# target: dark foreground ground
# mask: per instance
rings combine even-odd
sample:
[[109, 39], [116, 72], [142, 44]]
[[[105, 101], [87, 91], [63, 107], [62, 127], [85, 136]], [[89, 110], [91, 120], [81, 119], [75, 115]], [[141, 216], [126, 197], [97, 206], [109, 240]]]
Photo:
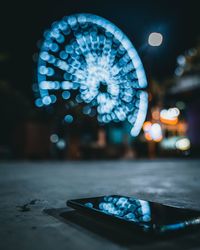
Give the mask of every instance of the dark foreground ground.
[[161, 249], [200, 249], [200, 233], [197, 232], [190, 235], [179, 236], [178, 238], [166, 239], [150, 242], [145, 239], [139, 240], [134, 234], [127, 236], [125, 232], [119, 228], [113, 228], [95, 220], [79, 214], [66, 207], [66, 200], [73, 198], [99, 196], [107, 194], [121, 194], [183, 207], [200, 209], [200, 160], [187, 161], [169, 160], [168, 161], [100, 162], [34, 162], [0, 163], [0, 249], [5, 250], [11, 249], [20, 250], [40, 250], [99, 249], [150, 249], [154, 250]]

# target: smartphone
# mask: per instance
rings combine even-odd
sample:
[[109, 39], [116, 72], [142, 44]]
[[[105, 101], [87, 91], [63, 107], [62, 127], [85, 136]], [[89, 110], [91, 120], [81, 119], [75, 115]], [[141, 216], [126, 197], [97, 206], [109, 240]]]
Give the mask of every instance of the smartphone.
[[103, 196], [99, 197], [70, 200], [67, 201], [67, 205], [82, 212], [102, 219], [107, 220], [129, 227], [133, 228], [138, 231], [146, 233], [155, 234], [163, 234], [171, 232], [173, 233], [181, 231], [195, 228], [200, 226], [200, 211], [169, 206], [153, 202], [138, 199], [133, 197], [129, 197], [117, 195], [111, 195], [109, 196]]

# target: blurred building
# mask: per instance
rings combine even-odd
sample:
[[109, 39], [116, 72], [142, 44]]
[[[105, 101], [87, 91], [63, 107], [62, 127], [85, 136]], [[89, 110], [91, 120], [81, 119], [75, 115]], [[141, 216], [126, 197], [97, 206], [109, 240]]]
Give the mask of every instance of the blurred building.
[[144, 136], [145, 140], [148, 142], [149, 154], [150, 157], [163, 156], [198, 156], [200, 145], [200, 137], [199, 133], [200, 125], [200, 97], [199, 99], [200, 91], [200, 44], [195, 48], [190, 49], [183, 54], [177, 57], [177, 66], [173, 77], [161, 82], [152, 82], [150, 89], [150, 102], [149, 115], [147, 121], [143, 126]]

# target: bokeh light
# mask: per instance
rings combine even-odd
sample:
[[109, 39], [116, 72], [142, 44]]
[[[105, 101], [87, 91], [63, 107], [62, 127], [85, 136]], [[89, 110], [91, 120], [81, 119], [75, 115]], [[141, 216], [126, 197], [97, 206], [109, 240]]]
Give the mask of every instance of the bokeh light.
[[172, 125], [176, 125], [178, 122], [178, 117], [180, 113], [180, 111], [177, 107], [173, 107], [175, 108], [165, 109], [161, 110], [160, 115], [160, 119], [162, 123]]
[[143, 125], [144, 136], [147, 141], [152, 141], [152, 140], [156, 142], [160, 142], [163, 138], [161, 126], [159, 123], [153, 123], [153, 125], [150, 121], [146, 121]]
[[[53, 23], [50, 29], [44, 31], [44, 39], [41, 45], [38, 60], [38, 76], [39, 96], [35, 104], [39, 107], [51, 105], [59, 98], [54, 98], [58, 95], [62, 96], [63, 101], [70, 101], [84, 104], [83, 111], [84, 115], [94, 116], [97, 112], [97, 120], [101, 123], [117, 122], [126, 120], [133, 126], [130, 132], [133, 137], [138, 135], [145, 119], [148, 105], [148, 95], [143, 89], [148, 85], [142, 63], [135, 49], [130, 41], [122, 31], [106, 19], [90, 14], [78, 14], [70, 16], [66, 16], [61, 20]], [[69, 123], [69, 120], [66, 115], [65, 121]]]
[[61, 150], [62, 150], [66, 147], [66, 143], [64, 139], [60, 139], [56, 144], [57, 148]]
[[159, 46], [161, 45], [163, 41], [163, 37], [161, 33], [156, 32], [152, 32], [149, 36], [148, 41], [149, 45], [154, 47]]
[[57, 134], [52, 134], [50, 137], [50, 141], [53, 143], [57, 143], [59, 140], [59, 138]]
[[175, 144], [177, 149], [182, 150], [180, 151], [185, 151], [190, 149], [191, 146], [190, 141], [188, 138], [182, 138], [178, 140], [177, 140]]
[[71, 115], [66, 115], [64, 118], [65, 122], [68, 123], [72, 123], [73, 121], [73, 116]]

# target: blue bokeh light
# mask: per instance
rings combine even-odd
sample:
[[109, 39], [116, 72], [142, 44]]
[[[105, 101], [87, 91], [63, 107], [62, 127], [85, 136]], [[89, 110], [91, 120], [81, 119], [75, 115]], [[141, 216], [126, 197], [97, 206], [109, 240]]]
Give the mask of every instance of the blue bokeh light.
[[35, 100], [35, 105], [38, 107], [42, 107], [43, 105], [43, 103], [41, 99], [39, 98]]
[[51, 100], [50, 96], [46, 96], [42, 98], [42, 101], [44, 105], [48, 105], [51, 104]]
[[[119, 217], [126, 220], [135, 222], [139, 223], [144, 222], [146, 223], [151, 221], [152, 220], [151, 215], [151, 211], [150, 207], [149, 202], [142, 200], [131, 198], [121, 196], [121, 197], [110, 196], [106, 196], [101, 199], [98, 204], [93, 204], [92, 202], [88, 202], [84, 204], [86, 207], [98, 209], [103, 213]], [[146, 226], [148, 227], [147, 223]]]
[[69, 91], [63, 91], [62, 94], [62, 98], [66, 100], [70, 98], [71, 95]]
[[62, 96], [63, 101], [71, 101], [84, 104], [83, 113], [90, 116], [96, 115], [100, 123], [118, 122], [127, 120], [132, 125], [131, 136], [137, 136], [140, 131], [146, 116], [148, 101], [147, 93], [143, 90], [147, 87], [147, 82], [142, 63], [134, 47], [131, 42], [123, 32], [113, 24], [104, 18], [90, 14], [76, 14], [71, 16], [66, 16], [61, 20], [53, 23], [50, 29], [44, 32], [44, 40], [41, 46], [38, 61], [38, 75], [39, 97], [34, 103], [38, 107], [46, 106], [57, 102], [57, 94]]
[[65, 122], [68, 123], [72, 123], [73, 121], [73, 116], [71, 115], [66, 115], [64, 118]]

